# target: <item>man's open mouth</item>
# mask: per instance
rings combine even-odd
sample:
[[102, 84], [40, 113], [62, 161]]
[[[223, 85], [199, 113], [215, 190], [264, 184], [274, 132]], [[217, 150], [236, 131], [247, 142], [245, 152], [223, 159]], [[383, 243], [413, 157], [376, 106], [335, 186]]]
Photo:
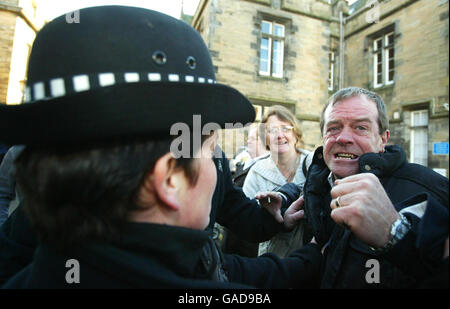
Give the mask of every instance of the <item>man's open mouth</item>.
[[358, 158], [358, 156], [350, 153], [336, 153], [335, 156], [335, 158], [345, 159], [352, 160]]

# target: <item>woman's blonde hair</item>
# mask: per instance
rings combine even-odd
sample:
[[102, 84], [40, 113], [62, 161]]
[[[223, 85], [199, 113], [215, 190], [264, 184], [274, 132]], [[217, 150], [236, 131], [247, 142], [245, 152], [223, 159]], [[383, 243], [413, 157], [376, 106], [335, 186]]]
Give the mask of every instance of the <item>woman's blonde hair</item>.
[[282, 121], [290, 123], [293, 127], [293, 133], [297, 140], [295, 145], [297, 153], [303, 146], [302, 131], [299, 123], [297, 119], [292, 112], [285, 107], [280, 105], [273, 105], [268, 108], [263, 117], [261, 123], [265, 125], [265, 131], [264, 129], [265, 134], [264, 138], [262, 139], [266, 141], [266, 148], [270, 151], [268, 138], [267, 134], [267, 127], [265, 124], [267, 123], [269, 117], [274, 115], [278, 117]]

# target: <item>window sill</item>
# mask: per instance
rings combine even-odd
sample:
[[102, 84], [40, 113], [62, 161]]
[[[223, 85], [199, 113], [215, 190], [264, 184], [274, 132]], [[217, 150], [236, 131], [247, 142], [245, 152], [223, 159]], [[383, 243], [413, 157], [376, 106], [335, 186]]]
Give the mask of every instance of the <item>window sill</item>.
[[282, 77], [280, 78], [281, 77], [277, 77], [262, 75], [258, 74], [258, 78], [262, 80], [267, 80], [281, 82], [285, 82], [286, 80], [286, 79]]
[[370, 90], [374, 91], [381, 90], [385, 90], [389, 89], [394, 88], [395, 84], [396, 83], [389, 83], [391, 84], [386, 84], [381, 86], [377, 86], [377, 87], [372, 86]]

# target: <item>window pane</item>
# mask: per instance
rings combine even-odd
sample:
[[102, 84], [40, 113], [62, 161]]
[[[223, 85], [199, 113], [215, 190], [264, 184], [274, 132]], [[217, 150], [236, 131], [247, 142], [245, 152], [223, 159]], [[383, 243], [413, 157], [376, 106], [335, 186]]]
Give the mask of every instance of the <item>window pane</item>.
[[391, 47], [388, 51], [388, 57], [389, 59], [393, 59], [394, 57], [394, 49], [392, 48]]
[[374, 41], [374, 51], [377, 51], [381, 49], [382, 45], [382, 39], [380, 38]]
[[386, 50], [385, 57], [386, 81], [387, 82], [393, 82], [394, 76], [394, 68], [395, 70], [394, 61], [394, 49], [392, 48], [390, 48]]
[[411, 115], [411, 126], [417, 126], [419, 122], [420, 124], [419, 118], [420, 120], [420, 116], [419, 112], [412, 112]]
[[282, 65], [283, 57], [283, 45], [282, 41], [277, 40], [273, 40], [273, 48], [274, 46], [273, 53], [273, 75], [281, 78], [283, 69]]
[[260, 72], [261, 74], [266, 73], [268, 73], [269, 69], [268, 66], [268, 62], [265, 60], [261, 59], [260, 62]]
[[268, 55], [269, 51], [265, 49], [261, 49], [260, 55], [261, 59], [267, 61], [268, 59]]
[[428, 111], [426, 110], [422, 110], [418, 111], [415, 111], [411, 113], [412, 117], [411, 118], [411, 126], [424, 126], [428, 125]]
[[[428, 152], [428, 128], [426, 127], [428, 123], [428, 110], [421, 110], [417, 111], [411, 111], [411, 141], [410, 145], [411, 159], [410, 157], [411, 162], [416, 163], [427, 166]], [[421, 126], [423, 127], [416, 127]]]
[[377, 73], [380, 74], [381, 74], [382, 69], [382, 65], [380, 62], [377, 66]]
[[279, 62], [274, 62], [273, 65], [273, 71], [272, 75], [276, 77], [282, 77], [282, 64]]
[[382, 73], [378, 73], [376, 79], [376, 84], [378, 85], [382, 84]]
[[390, 33], [392, 34], [388, 34], [386, 37], [386, 44], [388, 45], [392, 45], [394, 42], [394, 33]]
[[262, 21], [261, 29], [263, 33], [270, 34], [271, 34], [271, 25], [272, 27], [271, 23], [270, 23], [266, 21]]
[[421, 114], [421, 123], [424, 125], [428, 125], [428, 112], [426, 111], [422, 111]]
[[389, 65], [388, 66], [390, 71], [394, 69], [394, 60], [392, 59], [390, 59], [388, 63]]
[[412, 150], [412, 162], [426, 166], [427, 166], [428, 148], [428, 140], [427, 129], [425, 128], [419, 128], [421, 129], [416, 129], [412, 130], [413, 149]]
[[261, 49], [263, 49], [268, 50], [269, 48], [269, 39], [267, 38], [261, 38]]
[[279, 59], [281, 57], [282, 47], [282, 42], [278, 40], [274, 40], [273, 45], [274, 43], [274, 59]]
[[281, 37], [284, 37], [284, 26], [279, 24], [275, 24], [274, 27], [274, 35]]
[[376, 54], [377, 64], [377, 65], [382, 63], [382, 56], [381, 52], [380, 52]]
[[394, 79], [394, 70], [390, 70], [388, 74], [388, 81], [393, 81]]
[[265, 75], [269, 74], [270, 70], [270, 63], [269, 65], [270, 53], [269, 46], [270, 44], [269, 39], [265, 38], [261, 38], [260, 53], [260, 73]]

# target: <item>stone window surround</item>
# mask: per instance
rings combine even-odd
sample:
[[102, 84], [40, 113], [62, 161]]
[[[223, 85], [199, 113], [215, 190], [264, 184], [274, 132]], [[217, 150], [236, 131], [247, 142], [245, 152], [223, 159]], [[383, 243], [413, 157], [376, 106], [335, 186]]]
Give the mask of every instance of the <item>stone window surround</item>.
[[[394, 36], [394, 48], [397, 41], [400, 36], [400, 34], [397, 29], [398, 29], [397, 21], [371, 34], [366, 36], [364, 43], [364, 52], [370, 51], [372, 56], [369, 59], [369, 68], [368, 73], [369, 71], [370, 76], [369, 80], [371, 81], [371, 89], [381, 89], [385, 87], [391, 87], [395, 82], [395, 73], [394, 76], [394, 80], [386, 83], [385, 61], [384, 50], [385, 52], [384, 43], [385, 35], [389, 34], [389, 33], [393, 32]], [[374, 58], [373, 43], [375, 39], [379, 39], [380, 37], [383, 38], [383, 43], [382, 47], [383, 53], [383, 71], [382, 69], [383, 76], [383, 80], [382, 84], [375, 85], [375, 79]], [[394, 51], [395, 58], [397, 58]], [[395, 69], [395, 63], [394, 65], [394, 71]]]
[[[255, 46], [257, 46], [256, 54], [258, 61], [258, 63], [255, 68], [255, 71], [257, 78], [262, 79], [274, 81], [284, 82], [286, 79], [286, 64], [290, 62], [289, 59], [289, 35], [293, 33], [292, 19], [284, 17], [279, 16], [258, 10], [254, 19], [255, 31], [255, 36], [256, 42]], [[274, 22], [285, 26], [284, 35], [283, 62], [283, 73], [281, 78], [268, 75], [260, 75], [259, 71], [260, 47], [262, 34], [261, 33], [261, 26], [263, 20]]]

